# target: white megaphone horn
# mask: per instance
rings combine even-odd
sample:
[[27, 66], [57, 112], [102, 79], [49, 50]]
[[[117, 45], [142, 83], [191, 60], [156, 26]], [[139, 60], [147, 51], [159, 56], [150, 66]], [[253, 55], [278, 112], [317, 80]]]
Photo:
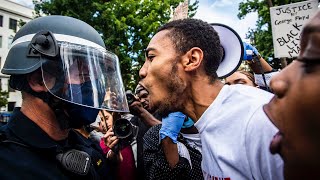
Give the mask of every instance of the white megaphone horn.
[[211, 24], [220, 37], [220, 42], [224, 50], [224, 55], [222, 60], [217, 70], [217, 74], [219, 78], [223, 78], [227, 77], [236, 71], [240, 65], [242, 61], [243, 53], [244, 49], [242, 41], [236, 31], [235, 31], [231, 28], [223, 24], [215, 23], [211, 23]]

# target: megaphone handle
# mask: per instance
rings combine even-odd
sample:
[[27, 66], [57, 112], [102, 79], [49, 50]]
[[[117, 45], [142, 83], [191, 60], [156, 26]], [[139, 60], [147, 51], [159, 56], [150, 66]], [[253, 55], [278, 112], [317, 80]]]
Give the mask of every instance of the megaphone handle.
[[266, 90], [270, 92], [270, 89], [266, 81], [266, 80], [263, 67], [262, 66], [260, 60], [261, 56], [258, 54], [259, 55], [255, 55], [254, 58], [255, 62], [258, 64], [258, 68], [260, 69], [264, 84], [265, 84], [265, 88], [268, 89]]

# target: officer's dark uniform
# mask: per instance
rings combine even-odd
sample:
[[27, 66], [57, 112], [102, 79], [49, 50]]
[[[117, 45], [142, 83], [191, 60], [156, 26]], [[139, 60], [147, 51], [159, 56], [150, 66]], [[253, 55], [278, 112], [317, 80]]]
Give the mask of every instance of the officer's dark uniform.
[[[100, 147], [84, 137], [74, 130], [70, 130], [69, 136], [66, 140], [59, 142], [53, 140], [39, 127], [22, 113], [21, 113], [19, 108], [16, 108], [13, 113], [11, 118], [8, 124], [0, 128], [1, 135], [0, 152], [0, 167], [1, 171], [0, 175], [0, 179], [78, 179], [110, 179], [110, 170], [107, 166], [106, 158], [102, 154]], [[89, 172], [86, 176], [81, 176], [68, 171], [61, 166], [61, 163], [57, 160], [56, 155], [70, 149], [75, 149], [86, 152], [92, 157], [91, 166]]]

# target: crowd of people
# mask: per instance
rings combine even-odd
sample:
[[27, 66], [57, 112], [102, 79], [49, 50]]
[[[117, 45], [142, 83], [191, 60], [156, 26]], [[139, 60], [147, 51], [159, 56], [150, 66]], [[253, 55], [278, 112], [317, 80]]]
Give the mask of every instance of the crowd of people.
[[[140, 80], [133, 93], [124, 90], [117, 55], [107, 50], [99, 33], [92, 27], [84, 22], [74, 18], [63, 16], [49, 16], [37, 18], [24, 25], [16, 34], [1, 72], [10, 76], [9, 84], [11, 88], [21, 91], [23, 100], [21, 107], [15, 108], [8, 122], [0, 127], [0, 179], [133, 179], [222, 179], [226, 180], [237, 179], [316, 179], [320, 163], [320, 157], [317, 152], [320, 148], [320, 114], [317, 108], [320, 102], [320, 11], [308, 21], [302, 30], [299, 56], [287, 67], [279, 71], [274, 70], [263, 58], [255, 47], [248, 43], [240, 42], [240, 49], [228, 49], [220, 43], [224, 40], [209, 23], [196, 19], [182, 19], [169, 22], [160, 27], [150, 41], [145, 52], [145, 61], [139, 72]], [[238, 61], [246, 61], [252, 71], [233, 70], [227, 78], [221, 79], [217, 73], [220, 63], [228, 61], [225, 52], [237, 52], [245, 55]]]

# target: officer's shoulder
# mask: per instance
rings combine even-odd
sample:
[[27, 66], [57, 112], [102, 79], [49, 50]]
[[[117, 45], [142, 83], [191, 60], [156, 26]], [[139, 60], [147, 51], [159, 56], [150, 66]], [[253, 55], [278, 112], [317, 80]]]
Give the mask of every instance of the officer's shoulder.
[[7, 125], [4, 125], [0, 127], [0, 142], [2, 145], [2, 142], [6, 141], [8, 138], [9, 135], [10, 137], [10, 133], [8, 128]]

